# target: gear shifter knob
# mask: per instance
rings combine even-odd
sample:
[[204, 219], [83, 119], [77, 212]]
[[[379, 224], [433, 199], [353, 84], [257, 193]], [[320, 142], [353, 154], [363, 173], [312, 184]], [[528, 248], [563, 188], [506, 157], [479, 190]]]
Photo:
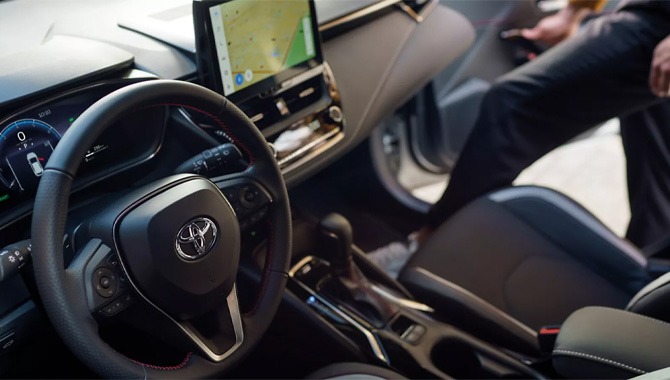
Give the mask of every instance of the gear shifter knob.
[[332, 274], [331, 279], [322, 285], [322, 290], [335, 299], [340, 301], [354, 309], [358, 310], [376, 326], [381, 328], [399, 309], [373, 290], [373, 285], [353, 260], [352, 241], [352, 227], [346, 218], [339, 214], [331, 213], [321, 220], [319, 226], [320, 256], [329, 261]]
[[353, 241], [352, 227], [346, 218], [339, 214], [335, 213], [331, 213], [321, 220], [319, 225], [320, 233], [321, 247], [324, 258], [328, 259], [334, 267], [342, 267], [350, 261], [352, 256], [351, 249]]

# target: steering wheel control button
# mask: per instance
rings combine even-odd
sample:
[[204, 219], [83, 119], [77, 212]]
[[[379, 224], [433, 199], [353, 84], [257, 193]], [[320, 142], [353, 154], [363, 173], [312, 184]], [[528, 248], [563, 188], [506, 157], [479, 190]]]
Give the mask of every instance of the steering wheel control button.
[[108, 289], [111, 285], [111, 281], [106, 277], [102, 277], [100, 280], [100, 285], [101, 285], [103, 289]]
[[175, 240], [175, 249], [178, 255], [183, 259], [189, 261], [196, 260], [204, 256], [212, 250], [218, 238], [218, 229], [215, 223], [210, 218], [200, 217], [192, 220], [183, 226], [179, 231]]
[[238, 197], [239, 190], [238, 187], [228, 187], [230, 188], [223, 189], [223, 193], [230, 203], [232, 204], [237, 202], [239, 198]]
[[240, 202], [242, 206], [248, 209], [253, 209], [259, 205], [260, 201], [260, 190], [255, 186], [251, 185], [247, 185], [242, 187], [239, 191]]
[[248, 202], [252, 203], [255, 199], [256, 200], [258, 194], [252, 191], [246, 191], [244, 195], [244, 199]]
[[239, 221], [245, 218], [249, 212], [249, 209], [243, 207], [239, 201], [235, 201], [237, 202], [231, 202], [231, 205]]
[[107, 266], [116, 271], [117, 270], [119, 269], [119, 260], [117, 255], [116, 254], [112, 254], [108, 256], [105, 261]]
[[266, 216], [268, 211], [266, 206], [271, 202], [271, 198], [261, 187], [254, 183], [246, 180], [240, 180], [240, 181], [220, 189], [228, 200], [232, 207], [235, 213], [239, 223], [240, 230], [246, 230]]
[[250, 223], [253, 224], [254, 224], [261, 220], [265, 217], [267, 213], [267, 209], [265, 207], [254, 214], [249, 218]]
[[119, 284], [118, 276], [112, 271], [109, 268], [103, 267], [96, 269], [93, 275], [93, 285], [95, 290], [98, 295], [104, 298], [109, 298], [114, 296], [118, 290]]
[[100, 313], [107, 317], [110, 317], [117, 314], [121, 311], [125, 309], [132, 304], [133, 298], [130, 293], [127, 293], [115, 299], [111, 302], [103, 307], [100, 311]]

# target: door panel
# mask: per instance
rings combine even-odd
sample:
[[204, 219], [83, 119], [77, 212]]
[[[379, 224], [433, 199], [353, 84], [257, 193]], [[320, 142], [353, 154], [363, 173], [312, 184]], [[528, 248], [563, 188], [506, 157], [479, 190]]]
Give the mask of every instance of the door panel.
[[414, 152], [426, 170], [441, 173], [449, 173], [460, 151], [476, 120], [481, 100], [495, 79], [511, 70], [519, 63], [520, 48], [512, 43], [500, 40], [499, 33], [503, 30], [534, 25], [544, 15], [536, 6], [534, 0], [516, 0], [504, 1], [494, 0], [472, 1], [442, 0], [443, 3], [453, 7], [468, 18], [476, 29], [476, 39], [474, 44], [460, 60], [438, 75], [425, 90], [423, 104], [416, 105], [425, 107], [424, 117], [410, 133], [415, 140]]
[[[477, 118], [481, 101], [493, 82], [499, 77], [515, 68], [525, 56], [519, 46], [500, 39], [499, 32], [509, 29], [533, 26], [546, 14], [536, 6], [536, 0], [480, 0], [474, 1], [452, 0], [440, 0], [441, 4], [450, 7], [467, 18], [475, 29], [475, 40], [467, 52], [438, 74], [424, 90], [412, 99], [393, 116], [384, 121], [370, 139], [373, 161], [380, 177], [387, 188], [399, 200], [410, 208], [420, 211], [426, 211], [435, 197], [417, 197], [417, 189], [432, 186], [445, 186], [452, 168]], [[437, 197], [442, 191], [432, 191]]]

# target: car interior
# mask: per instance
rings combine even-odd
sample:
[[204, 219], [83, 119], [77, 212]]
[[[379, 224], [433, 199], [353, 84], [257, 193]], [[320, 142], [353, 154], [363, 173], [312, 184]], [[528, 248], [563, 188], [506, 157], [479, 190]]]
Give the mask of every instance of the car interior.
[[0, 11], [0, 248], [0, 376], [4, 378], [492, 378], [670, 378], [670, 360], [663, 349], [670, 341], [670, 265], [667, 242], [640, 248], [621, 238], [578, 203], [555, 190], [537, 186], [516, 186], [498, 190], [472, 202], [443, 224], [395, 274], [368, 258], [367, 252], [405, 237], [420, 226], [431, 202], [416, 195], [419, 187], [446, 182], [477, 117], [480, 101], [498, 78], [546, 49], [519, 36], [518, 31], [566, 5], [556, 0], [138, 0], [83, 1], [1, 0]]

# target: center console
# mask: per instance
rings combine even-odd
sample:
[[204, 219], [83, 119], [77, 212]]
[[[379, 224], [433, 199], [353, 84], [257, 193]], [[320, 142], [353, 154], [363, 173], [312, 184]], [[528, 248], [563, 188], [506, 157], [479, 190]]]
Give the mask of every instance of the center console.
[[316, 229], [315, 245], [312, 249], [313, 254], [299, 258], [289, 271], [288, 289], [296, 295], [315, 313], [354, 342], [366, 353], [372, 362], [385, 366], [413, 378], [544, 378], [521, 357], [492, 345], [437, 319], [431, 307], [412, 300], [410, 295], [391, 278], [379, 273], [366, 257], [351, 244], [352, 234], [350, 225], [342, 216], [332, 214], [321, 220]]
[[[313, 0], [277, 0], [269, 1], [221, 0], [201, 0], [193, 3], [198, 69], [201, 83], [231, 100], [250, 118], [261, 131], [274, 151], [279, 165], [283, 172], [290, 171], [333, 146], [344, 137], [345, 121], [335, 80], [327, 63], [323, 60]], [[213, 128], [210, 133], [221, 142], [230, 142], [226, 132]]]
[[[198, 69], [201, 83], [231, 100], [251, 119], [267, 139], [283, 172], [291, 171], [332, 147], [344, 137], [346, 126], [335, 79], [322, 56], [313, 0], [283, 0], [261, 1], [231, 0], [196, 0], [193, 5]], [[293, 252], [294, 262], [289, 272], [287, 298], [299, 303], [287, 319], [290, 324], [297, 320], [316, 321], [318, 332], [363, 355], [366, 360], [392, 369], [411, 377], [468, 378], [543, 377], [519, 358], [437, 319], [431, 307], [415, 301], [397, 282], [386, 275], [353, 246], [351, 225], [340, 215], [330, 215], [319, 222], [304, 239], [294, 236], [294, 246], [302, 246], [302, 252]], [[206, 128], [204, 121], [200, 126], [221, 143], [235, 142], [220, 128]], [[295, 334], [304, 334], [305, 325], [296, 327]], [[309, 344], [320, 344], [307, 339]]]

